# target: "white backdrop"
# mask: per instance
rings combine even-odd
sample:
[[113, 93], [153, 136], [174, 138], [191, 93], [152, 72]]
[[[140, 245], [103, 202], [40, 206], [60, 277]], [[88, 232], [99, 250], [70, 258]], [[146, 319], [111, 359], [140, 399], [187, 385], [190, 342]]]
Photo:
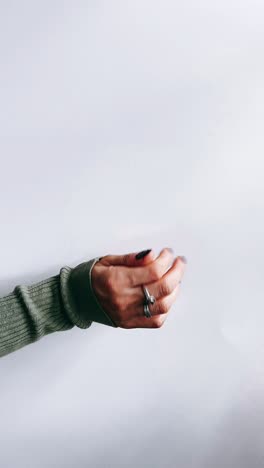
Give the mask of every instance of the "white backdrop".
[[74, 265], [99, 255], [137, 251], [152, 247], [157, 253], [167, 245], [187, 257], [188, 263], [180, 295], [162, 329], [123, 330], [95, 324], [86, 330], [75, 329], [50, 335], [0, 360], [0, 462], [2, 468], [87, 468], [199, 468], [256, 468], [264, 465], [263, 292], [263, 168], [264, 69], [263, 58], [264, 33], [263, 24], [264, 6], [261, 0], [193, 0], [75, 1], [0, 0], [0, 206], [1, 210], [0, 275], [0, 294], [4, 295], [17, 285], [42, 279], [57, 273], [63, 265]]

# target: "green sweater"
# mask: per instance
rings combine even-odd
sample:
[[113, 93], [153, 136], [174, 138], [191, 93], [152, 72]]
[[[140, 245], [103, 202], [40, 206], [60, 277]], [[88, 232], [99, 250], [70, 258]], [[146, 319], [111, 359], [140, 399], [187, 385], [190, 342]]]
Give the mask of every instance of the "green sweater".
[[66, 266], [61, 268], [59, 274], [30, 285], [17, 285], [12, 292], [0, 299], [0, 357], [17, 350], [22, 347], [38, 340], [44, 336], [54, 332], [67, 330], [76, 326], [80, 328], [89, 328], [93, 321], [110, 326], [117, 327], [101, 306], [92, 288], [91, 273], [93, 267], [100, 256], [80, 264], [73, 268]]

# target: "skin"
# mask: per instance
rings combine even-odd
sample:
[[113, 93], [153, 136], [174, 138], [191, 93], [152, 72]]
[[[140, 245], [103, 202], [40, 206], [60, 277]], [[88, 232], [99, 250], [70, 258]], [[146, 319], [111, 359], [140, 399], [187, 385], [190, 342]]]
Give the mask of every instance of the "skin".
[[[143, 258], [138, 260], [135, 257], [138, 252], [121, 255], [107, 255], [101, 258], [94, 266], [92, 270], [92, 282], [94, 291], [102, 306], [116, 324], [119, 327], [127, 329], [134, 328], [160, 328], [164, 323], [173, 304], [176, 300], [180, 290], [180, 283], [183, 277], [185, 271], [186, 265], [181, 256], [174, 257], [173, 250], [169, 248], [163, 248], [156, 258], [153, 250]], [[145, 299], [144, 293], [142, 287], [143, 284], [147, 286], [150, 294], [155, 296], [156, 300], [155, 304], [149, 304], [149, 308], [152, 314], [152, 318], [145, 317], [143, 311], [143, 303]]]

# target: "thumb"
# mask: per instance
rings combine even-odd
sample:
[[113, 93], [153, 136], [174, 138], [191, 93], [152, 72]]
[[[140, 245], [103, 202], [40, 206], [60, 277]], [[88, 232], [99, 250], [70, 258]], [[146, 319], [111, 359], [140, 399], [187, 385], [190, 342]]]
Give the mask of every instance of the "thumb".
[[101, 263], [106, 264], [107, 266], [111, 265], [128, 266], [133, 266], [131, 267], [146, 265], [150, 263], [155, 260], [155, 255], [152, 249], [148, 249], [143, 251], [119, 255], [107, 255], [103, 257], [100, 258]]

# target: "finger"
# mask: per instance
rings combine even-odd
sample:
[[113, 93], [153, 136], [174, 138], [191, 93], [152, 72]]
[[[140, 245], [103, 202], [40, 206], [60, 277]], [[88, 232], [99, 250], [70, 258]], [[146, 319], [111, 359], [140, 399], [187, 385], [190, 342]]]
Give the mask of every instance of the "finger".
[[143, 303], [135, 307], [129, 306], [126, 311], [127, 316], [131, 318], [124, 320], [124, 328], [130, 328], [146, 326], [150, 326], [153, 322], [153, 317], [162, 316], [168, 314], [171, 307], [176, 300], [180, 290], [180, 283], [173, 292], [173, 293], [166, 297], [161, 300], [157, 301], [154, 305], [149, 304], [149, 309], [151, 313], [152, 317], [149, 318], [145, 316], [144, 311], [144, 307]]
[[101, 263], [105, 264], [107, 266], [114, 265], [132, 267], [139, 266], [143, 266], [148, 264], [154, 261], [155, 257], [155, 253], [154, 253], [153, 249], [147, 249], [140, 252], [135, 252], [126, 254], [116, 255], [107, 255], [100, 258]]
[[[174, 289], [172, 293], [159, 299], [153, 304], [149, 304], [149, 309], [152, 316], [158, 315], [162, 315], [168, 313], [171, 307], [176, 300], [180, 290], [180, 284], [178, 284]], [[134, 308], [135, 312], [139, 318], [143, 316], [144, 318], [144, 312], [143, 303], [142, 303]]]
[[150, 264], [131, 269], [131, 271], [128, 270], [128, 277], [131, 287], [135, 287], [139, 285], [151, 283], [155, 281], [160, 279], [166, 272], [171, 265], [173, 258], [173, 250], [170, 248], [163, 248], [157, 258], [153, 261]]
[[164, 323], [169, 313], [153, 316], [151, 318], [147, 318], [144, 316], [141, 318], [135, 318], [132, 320], [126, 323], [125, 327], [122, 328], [130, 328], [128, 329], [135, 328], [160, 328]]
[[[183, 262], [179, 256], [175, 258], [171, 267], [162, 277], [162, 278], [148, 285], [147, 289], [148, 289], [150, 295], [153, 295], [157, 300], [165, 296], [170, 295], [177, 286], [181, 281], [183, 277], [186, 268]], [[142, 286], [137, 286], [139, 287], [134, 288], [134, 300], [136, 304], [140, 304], [144, 302], [145, 296], [143, 291]]]

